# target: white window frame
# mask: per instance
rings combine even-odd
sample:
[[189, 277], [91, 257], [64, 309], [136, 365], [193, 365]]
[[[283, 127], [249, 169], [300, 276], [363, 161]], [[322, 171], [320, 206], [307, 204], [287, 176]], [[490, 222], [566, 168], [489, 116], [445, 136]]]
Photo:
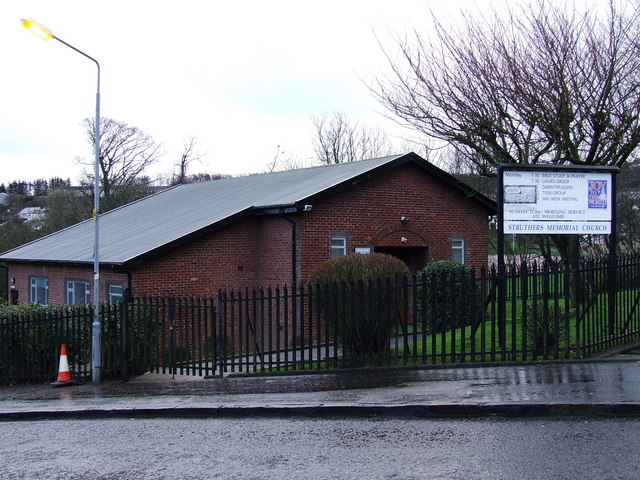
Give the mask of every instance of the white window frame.
[[44, 305], [48, 305], [48, 277], [43, 277], [34, 276], [29, 278], [29, 303], [38, 303]]
[[337, 235], [331, 235], [329, 243], [330, 251], [330, 259], [334, 259], [339, 258], [347, 254], [347, 236], [342, 234]]
[[460, 263], [465, 266], [466, 262], [466, 240], [462, 237], [455, 237], [451, 239], [451, 260], [455, 262]]
[[[69, 305], [73, 305], [90, 304], [90, 286], [89, 282], [80, 280], [68, 280], [65, 282], [66, 302]], [[79, 284], [84, 285], [84, 298], [80, 299], [76, 299], [76, 286]]]
[[[109, 303], [116, 303], [122, 301], [124, 293], [124, 285], [116, 283], [108, 284], [108, 297]], [[113, 290], [119, 289], [119, 292]]]

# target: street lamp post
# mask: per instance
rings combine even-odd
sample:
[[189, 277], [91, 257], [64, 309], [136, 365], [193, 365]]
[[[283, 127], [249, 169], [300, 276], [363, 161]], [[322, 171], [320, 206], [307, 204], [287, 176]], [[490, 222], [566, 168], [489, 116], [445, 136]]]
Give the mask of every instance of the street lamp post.
[[97, 60], [59, 38], [54, 36], [52, 32], [42, 25], [32, 20], [22, 19], [21, 23], [27, 29], [43, 40], [54, 39], [93, 61], [97, 67], [97, 85], [94, 142], [94, 202], [93, 213], [94, 229], [93, 252], [94, 279], [93, 283], [94, 297], [93, 305], [94, 311], [92, 329], [92, 382], [97, 385], [101, 380], [101, 333], [99, 309], [100, 292], [99, 281], [99, 200], [100, 193], [99, 188], [100, 160], [99, 150], [100, 130], [100, 66]]

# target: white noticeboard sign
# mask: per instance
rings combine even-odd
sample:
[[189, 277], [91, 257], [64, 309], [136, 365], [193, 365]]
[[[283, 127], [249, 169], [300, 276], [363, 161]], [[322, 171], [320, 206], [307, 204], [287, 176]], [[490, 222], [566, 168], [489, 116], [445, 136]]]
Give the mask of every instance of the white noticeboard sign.
[[536, 171], [520, 170], [504, 170], [503, 175], [503, 217], [505, 234], [611, 234], [613, 205], [612, 192], [612, 173], [606, 172]]

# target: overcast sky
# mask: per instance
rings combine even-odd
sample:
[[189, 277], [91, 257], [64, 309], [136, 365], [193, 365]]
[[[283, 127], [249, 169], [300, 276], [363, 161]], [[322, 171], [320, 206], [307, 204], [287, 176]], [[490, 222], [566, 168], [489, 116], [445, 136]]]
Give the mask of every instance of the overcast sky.
[[[435, 2], [427, 0], [345, 0], [305, 1], [255, 0], [223, 2], [199, 0], [168, 1], [160, 0], [1, 0], [0, 5], [0, 63], [3, 67], [0, 94], [0, 183], [57, 176], [78, 182], [83, 167], [76, 162], [76, 156], [92, 162], [92, 146], [87, 142], [81, 121], [95, 115], [96, 65], [53, 39], [46, 43], [23, 29], [19, 19], [31, 18], [47, 26], [57, 36], [97, 59], [101, 66], [101, 115], [137, 126], [164, 144], [165, 156], [148, 174], [169, 176], [186, 138], [195, 135], [199, 140], [199, 150], [206, 153], [200, 164], [194, 164], [189, 172], [237, 174], [263, 172], [278, 151], [304, 162], [312, 158], [313, 129], [310, 117], [340, 110], [352, 120], [402, 136], [400, 128], [380, 114], [383, 110], [363, 83], [387, 69], [374, 33], [387, 42], [390, 32], [398, 35], [422, 23]], [[447, 0], [445, 8], [452, 13], [474, 0]]]

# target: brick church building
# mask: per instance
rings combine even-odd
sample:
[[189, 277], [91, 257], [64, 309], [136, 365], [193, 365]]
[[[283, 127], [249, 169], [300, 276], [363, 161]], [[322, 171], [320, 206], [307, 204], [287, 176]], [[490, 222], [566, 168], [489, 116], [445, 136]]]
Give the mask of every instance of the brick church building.
[[[118, 301], [126, 288], [135, 296], [168, 295], [210, 295], [222, 288], [299, 284], [306, 281], [314, 268], [328, 259], [352, 253], [384, 252], [401, 258], [413, 273], [433, 260], [451, 259], [479, 269], [487, 264], [489, 217], [495, 214], [496, 206], [494, 202], [413, 153], [362, 161], [181, 185], [163, 191], [109, 212], [100, 216], [100, 293], [104, 301]], [[67, 304], [89, 303], [93, 297], [93, 220], [83, 222], [1, 254], [0, 262], [5, 262], [9, 297], [19, 303]]]

